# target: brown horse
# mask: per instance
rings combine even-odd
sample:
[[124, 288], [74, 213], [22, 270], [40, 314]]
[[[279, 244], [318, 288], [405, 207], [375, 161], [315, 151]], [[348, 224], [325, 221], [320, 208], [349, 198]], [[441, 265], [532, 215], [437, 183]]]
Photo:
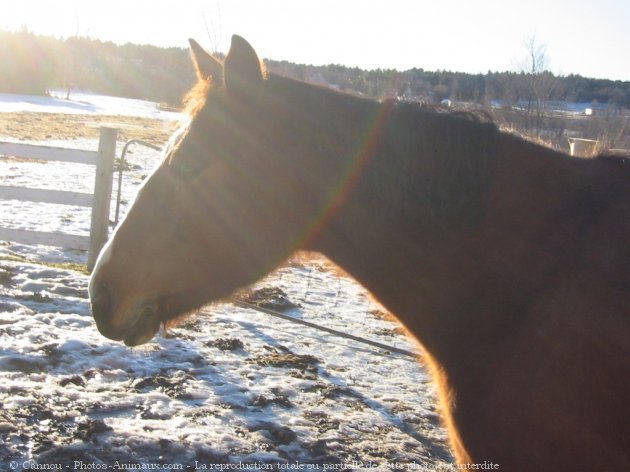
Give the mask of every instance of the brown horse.
[[321, 252], [355, 277], [405, 325], [426, 350], [439, 386], [444, 419], [459, 463], [493, 463], [508, 471], [630, 471], [630, 162], [621, 158], [576, 159], [502, 132], [484, 118], [395, 101], [379, 102], [272, 75], [266, 75], [253, 48], [236, 35], [223, 65], [191, 41], [199, 82], [192, 94], [191, 121], [139, 193], [128, 214], [100, 256], [89, 286], [93, 313], [101, 334], [132, 346], [149, 341], [163, 324], [258, 280], [299, 248]]

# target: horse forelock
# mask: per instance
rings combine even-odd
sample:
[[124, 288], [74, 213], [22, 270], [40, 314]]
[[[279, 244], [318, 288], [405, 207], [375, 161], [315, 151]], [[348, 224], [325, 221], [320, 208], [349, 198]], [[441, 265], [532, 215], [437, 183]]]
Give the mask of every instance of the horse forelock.
[[195, 118], [206, 102], [208, 96], [214, 85], [211, 79], [199, 79], [197, 82], [185, 96], [183, 101], [184, 105], [184, 111], [191, 119]]

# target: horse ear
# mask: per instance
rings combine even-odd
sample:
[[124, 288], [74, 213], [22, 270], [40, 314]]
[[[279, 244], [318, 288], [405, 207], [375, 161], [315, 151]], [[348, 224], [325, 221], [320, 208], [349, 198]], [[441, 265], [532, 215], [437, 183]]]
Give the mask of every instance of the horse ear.
[[198, 78], [202, 80], [208, 80], [208, 78], [212, 78], [215, 83], [221, 82], [223, 78], [223, 65], [216, 59], [207, 52], [193, 39], [189, 39], [192, 59], [195, 66]]
[[247, 41], [238, 35], [233, 35], [230, 50], [225, 60], [224, 71], [224, 78], [227, 90], [238, 95], [256, 90], [257, 86], [263, 81], [263, 70], [259, 59], [255, 51]]

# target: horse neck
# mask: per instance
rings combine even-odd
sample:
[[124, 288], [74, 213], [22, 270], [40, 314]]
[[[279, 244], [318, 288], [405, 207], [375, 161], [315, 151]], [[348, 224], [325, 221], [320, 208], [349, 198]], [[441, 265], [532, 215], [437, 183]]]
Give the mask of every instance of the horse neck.
[[[366, 174], [331, 223], [314, 248], [323, 253], [352, 275], [401, 321], [439, 363], [453, 370], [468, 368], [462, 353], [476, 352], [475, 362], [485, 362], [481, 353], [492, 353], [494, 345], [505, 341], [515, 329], [532, 292], [536, 290], [535, 270], [545, 270], [550, 260], [529, 261], [529, 245], [548, 223], [539, 210], [546, 205], [561, 206], [556, 177], [564, 172], [563, 165], [549, 164], [548, 150], [496, 133], [492, 151], [498, 160], [488, 168], [487, 197], [479, 216], [469, 224], [449, 224], [447, 215], [444, 224], [433, 224], [436, 216], [421, 202], [397, 200], [406, 210], [397, 212], [393, 200], [383, 197], [386, 191], [376, 191], [374, 185], [388, 176], [368, 174], [383, 171], [384, 167], [377, 164], [366, 166]], [[396, 199], [418, 196], [416, 179], [423, 183], [423, 176], [407, 175], [402, 178], [402, 188], [390, 188]], [[432, 163], [416, 167], [432, 173]], [[375, 159], [384, 159], [386, 153], [377, 152]], [[565, 190], [572, 184], [565, 178], [566, 183], [559, 186]], [[427, 159], [428, 155], [419, 155], [417, 159]], [[458, 211], [458, 204], [451, 211]]]

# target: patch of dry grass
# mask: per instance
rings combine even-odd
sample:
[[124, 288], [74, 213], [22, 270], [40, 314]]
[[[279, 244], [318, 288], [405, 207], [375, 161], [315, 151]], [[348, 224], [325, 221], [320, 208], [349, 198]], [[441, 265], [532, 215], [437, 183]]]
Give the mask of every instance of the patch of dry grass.
[[140, 139], [156, 145], [163, 145], [180, 124], [175, 121], [169, 121], [140, 117], [135, 117], [116, 115], [89, 115], [54, 113], [20, 112], [2, 112], [0, 116], [0, 137], [22, 140], [31, 140], [40, 141], [53, 139], [66, 140], [85, 138], [98, 138], [101, 127], [113, 127], [119, 130], [118, 141], [126, 141], [132, 139]]

